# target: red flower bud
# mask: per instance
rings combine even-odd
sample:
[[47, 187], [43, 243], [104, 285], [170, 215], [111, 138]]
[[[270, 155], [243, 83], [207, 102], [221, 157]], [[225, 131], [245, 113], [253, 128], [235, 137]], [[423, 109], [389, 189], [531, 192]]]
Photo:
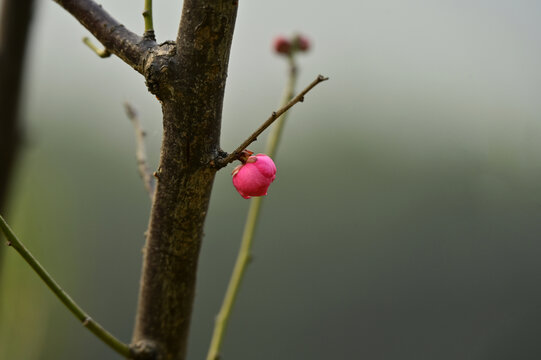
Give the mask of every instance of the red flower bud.
[[236, 167], [232, 173], [233, 176], [232, 181], [236, 189], [243, 198], [247, 199], [253, 196], [262, 196], [267, 195], [267, 190], [271, 183], [274, 181], [276, 172], [276, 167], [271, 158], [264, 154], [256, 154], [258, 155], [248, 157], [245, 163]]
[[286, 38], [282, 36], [279, 36], [274, 39], [273, 44], [273, 48], [276, 53], [281, 54], [289, 54], [291, 50], [291, 45], [290, 41]]
[[298, 49], [301, 51], [308, 51], [310, 47], [310, 43], [308, 39], [305, 37], [301, 35], [298, 35], [296, 39]]

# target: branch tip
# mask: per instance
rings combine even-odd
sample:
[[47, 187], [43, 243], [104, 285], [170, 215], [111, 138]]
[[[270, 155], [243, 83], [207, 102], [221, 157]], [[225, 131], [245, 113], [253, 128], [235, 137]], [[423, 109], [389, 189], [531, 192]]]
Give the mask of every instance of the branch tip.
[[95, 45], [92, 42], [88, 37], [84, 37], [82, 40], [91, 50], [101, 58], [106, 58], [110, 56], [111, 56], [111, 54], [106, 48], [102, 49], [100, 49]]
[[135, 109], [130, 103], [126, 102], [124, 102], [124, 105], [126, 113], [129, 119], [132, 120], [132, 119], [137, 117], [137, 113]]

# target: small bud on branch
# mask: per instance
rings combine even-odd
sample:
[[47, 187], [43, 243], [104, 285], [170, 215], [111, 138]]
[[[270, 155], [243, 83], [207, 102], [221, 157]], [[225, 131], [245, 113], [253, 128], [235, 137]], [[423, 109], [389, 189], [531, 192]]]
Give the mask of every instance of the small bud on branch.
[[254, 156], [250, 156], [240, 165], [235, 168], [232, 173], [232, 181], [236, 189], [243, 198], [248, 199], [254, 196], [265, 196], [270, 185], [274, 180], [276, 176], [276, 167], [272, 159], [268, 156], [264, 154], [258, 154]]

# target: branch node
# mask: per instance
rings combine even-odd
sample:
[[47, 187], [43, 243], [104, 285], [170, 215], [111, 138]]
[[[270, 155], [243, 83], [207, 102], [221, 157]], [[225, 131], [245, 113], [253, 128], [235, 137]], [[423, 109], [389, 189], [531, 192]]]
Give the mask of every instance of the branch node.
[[225, 151], [221, 149], [219, 149], [218, 152], [218, 157], [222, 158], [226, 158], [228, 155], [229, 154]]
[[132, 359], [143, 360], [154, 360], [158, 359], [158, 353], [156, 344], [154, 342], [147, 340], [143, 340], [129, 346], [130, 350], [130, 354]]
[[88, 37], [84, 37], [82, 40], [91, 50], [101, 58], [106, 58], [110, 56], [111, 56], [111, 54], [106, 48], [102, 49], [100, 49], [95, 45], [92, 42]]
[[92, 323], [92, 319], [90, 317], [86, 317], [82, 323], [83, 326], [86, 327], [90, 324], [91, 321]]
[[218, 155], [213, 159], [209, 162], [210, 167], [218, 170], [223, 167], [227, 165], [227, 163], [224, 164], [224, 159], [228, 158], [229, 154], [221, 149], [218, 150]]
[[154, 30], [148, 30], [144, 32], [143, 36], [144, 40], [156, 41], [155, 33]]

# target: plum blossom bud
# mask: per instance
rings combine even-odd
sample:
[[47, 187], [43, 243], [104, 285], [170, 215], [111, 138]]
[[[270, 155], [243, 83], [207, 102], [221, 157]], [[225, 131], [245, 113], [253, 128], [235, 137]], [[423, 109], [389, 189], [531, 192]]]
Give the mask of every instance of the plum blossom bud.
[[309, 50], [310, 48], [310, 41], [305, 37], [301, 35], [298, 35], [295, 40], [297, 48], [301, 51], [304, 52]]
[[243, 198], [248, 199], [253, 196], [262, 196], [267, 195], [267, 189], [274, 180], [276, 176], [276, 166], [271, 158], [264, 154], [256, 154], [258, 155], [248, 157], [244, 164], [237, 166], [232, 173], [232, 181], [236, 189]]
[[276, 53], [281, 54], [289, 54], [291, 50], [291, 45], [290, 41], [286, 38], [282, 36], [279, 36], [274, 39], [273, 44], [273, 48]]

